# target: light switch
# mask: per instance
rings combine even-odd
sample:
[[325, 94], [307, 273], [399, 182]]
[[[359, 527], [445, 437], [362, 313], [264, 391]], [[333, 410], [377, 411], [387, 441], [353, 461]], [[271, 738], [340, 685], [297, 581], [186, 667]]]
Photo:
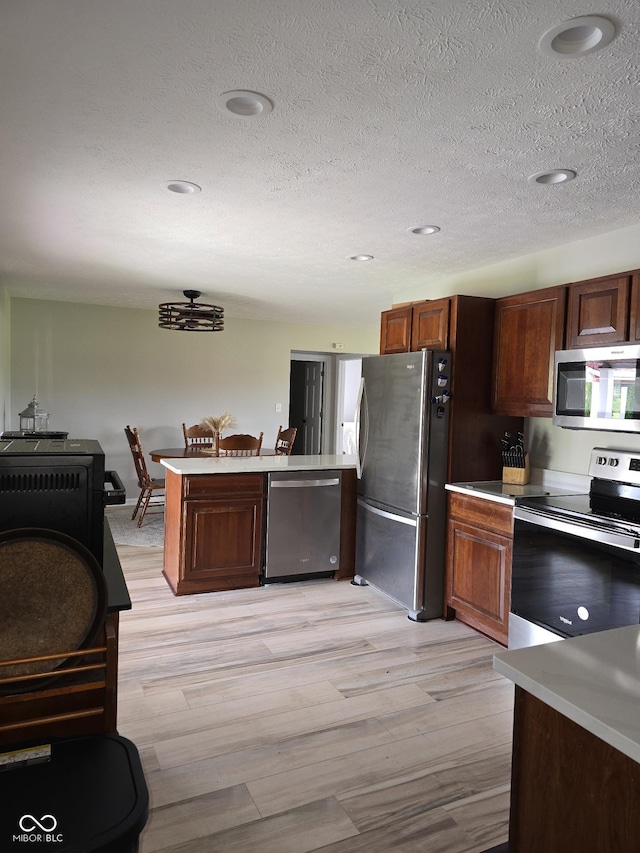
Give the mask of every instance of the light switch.
[[280, 403], [276, 403], [275, 406], [275, 412], [279, 413], [282, 412], [282, 404]]

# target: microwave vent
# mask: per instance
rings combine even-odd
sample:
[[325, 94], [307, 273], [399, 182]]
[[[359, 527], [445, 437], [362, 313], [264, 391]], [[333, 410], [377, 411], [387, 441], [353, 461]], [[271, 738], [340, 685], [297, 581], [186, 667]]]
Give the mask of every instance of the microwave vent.
[[80, 471], [42, 471], [40, 472], [12, 472], [0, 473], [0, 493], [59, 492], [76, 492], [82, 487]]

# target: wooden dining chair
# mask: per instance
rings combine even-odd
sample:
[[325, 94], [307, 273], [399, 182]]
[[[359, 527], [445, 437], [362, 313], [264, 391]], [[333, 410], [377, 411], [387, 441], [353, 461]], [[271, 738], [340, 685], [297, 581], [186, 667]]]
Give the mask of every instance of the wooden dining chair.
[[215, 443], [215, 437], [213, 431], [198, 424], [188, 427], [184, 423], [182, 424], [184, 437], [185, 449], [193, 446], [198, 447], [213, 447]]
[[293, 445], [297, 432], [297, 427], [290, 427], [283, 430], [280, 425], [275, 445], [275, 451], [276, 455], [291, 455]]
[[263, 437], [262, 431], [258, 437], [245, 434], [235, 434], [218, 440], [218, 455], [223, 456], [260, 456]]
[[[157, 492], [165, 489], [165, 479], [153, 479], [148, 472], [137, 428], [127, 425], [124, 429], [132, 455], [140, 489], [140, 494], [131, 518], [134, 520], [140, 509], [141, 513], [136, 526], [141, 527], [145, 515], [150, 505], [155, 506], [164, 505], [164, 495], [153, 495]], [[155, 502], [151, 504], [152, 495]]]

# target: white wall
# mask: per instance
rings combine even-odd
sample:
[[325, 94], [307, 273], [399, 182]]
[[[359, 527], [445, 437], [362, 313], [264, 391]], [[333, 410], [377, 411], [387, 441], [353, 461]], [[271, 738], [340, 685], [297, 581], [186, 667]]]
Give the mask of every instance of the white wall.
[[[640, 225], [630, 227], [542, 252], [524, 256], [502, 263], [443, 278], [436, 286], [399, 290], [394, 293], [394, 303], [459, 294], [472, 294], [498, 298], [502, 296], [640, 268]], [[567, 430], [553, 426], [549, 418], [528, 419], [525, 432], [532, 465], [536, 467], [586, 475], [592, 447], [640, 450], [640, 436], [617, 433]]]
[[[105, 450], [107, 467], [117, 469], [126, 482], [129, 499], [136, 494], [134, 471], [123, 430], [126, 423], [139, 428], [145, 450], [183, 444], [181, 422], [192, 424], [228, 409], [237, 419], [237, 431], [256, 434], [263, 430], [265, 447], [273, 446], [279, 425], [288, 423], [290, 350], [332, 352], [332, 342], [341, 341], [350, 352], [376, 353], [379, 346], [379, 323], [369, 329], [288, 324], [226, 319], [224, 332], [205, 334], [176, 332], [157, 328], [157, 312], [29, 299], [11, 299], [11, 381], [10, 410], [5, 429], [18, 429], [18, 414], [36, 393], [41, 406], [50, 413], [50, 429], [68, 430], [71, 436], [98, 439]], [[160, 475], [164, 469], [151, 462], [150, 473]], [[275, 403], [282, 403], [282, 413], [275, 412]]]

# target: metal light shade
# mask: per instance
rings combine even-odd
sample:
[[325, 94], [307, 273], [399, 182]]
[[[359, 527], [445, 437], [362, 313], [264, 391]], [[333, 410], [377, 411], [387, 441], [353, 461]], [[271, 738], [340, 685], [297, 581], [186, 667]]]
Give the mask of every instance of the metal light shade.
[[25, 410], [19, 413], [20, 423], [20, 431], [47, 431], [49, 426], [49, 414], [40, 408], [35, 396]]
[[185, 290], [183, 295], [191, 301], [187, 303], [163, 303], [159, 305], [159, 327], [169, 329], [188, 331], [210, 332], [223, 331], [224, 327], [224, 309], [218, 306], [201, 303], [197, 304], [193, 301], [201, 295], [201, 291], [191, 290]]

